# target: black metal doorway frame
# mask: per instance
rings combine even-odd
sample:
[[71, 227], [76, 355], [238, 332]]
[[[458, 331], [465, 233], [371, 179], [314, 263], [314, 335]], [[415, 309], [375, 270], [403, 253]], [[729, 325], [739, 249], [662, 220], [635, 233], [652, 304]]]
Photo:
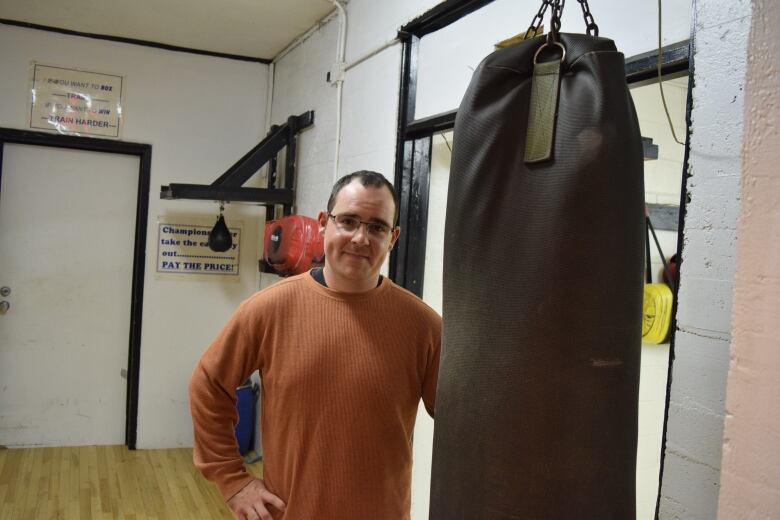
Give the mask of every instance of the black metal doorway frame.
[[[446, 0], [401, 28], [397, 34], [402, 43], [401, 78], [400, 77], [394, 182], [399, 196], [399, 224], [404, 231], [390, 255], [389, 275], [395, 282], [421, 297], [423, 293], [430, 177], [431, 142], [433, 134], [454, 128], [456, 109], [415, 120], [419, 46], [421, 39], [492, 3], [495, 0]], [[654, 81], [657, 74], [657, 50], [626, 58], [626, 81], [632, 86]], [[662, 48], [662, 76], [671, 77], [678, 75], [691, 74], [689, 64], [690, 42], [688, 40]], [[683, 182], [683, 193], [685, 189], [685, 176]], [[682, 224], [678, 229], [682, 234]], [[685, 212], [682, 205], [680, 211]]]
[[2, 188], [2, 167], [4, 144], [20, 144], [137, 156], [139, 160], [139, 170], [136, 209], [131, 304], [127, 374], [126, 410], [125, 445], [132, 450], [136, 449], [137, 431], [139, 371], [143, 304], [149, 194], [151, 173], [151, 145], [119, 141], [36, 132], [5, 128], [0, 128], [0, 192]]
[[[395, 184], [399, 197], [399, 225], [404, 230], [390, 256], [389, 276], [398, 284], [421, 297], [423, 292], [429, 189], [430, 183], [430, 161], [431, 141], [434, 130], [415, 120], [415, 110], [419, 46], [421, 38], [448, 26], [480, 8], [490, 4], [494, 0], [446, 0], [401, 28], [397, 34], [402, 43], [402, 54], [396, 148], [395, 175]], [[451, 128], [454, 123], [454, 110], [451, 123], [445, 118], [442, 129]]]

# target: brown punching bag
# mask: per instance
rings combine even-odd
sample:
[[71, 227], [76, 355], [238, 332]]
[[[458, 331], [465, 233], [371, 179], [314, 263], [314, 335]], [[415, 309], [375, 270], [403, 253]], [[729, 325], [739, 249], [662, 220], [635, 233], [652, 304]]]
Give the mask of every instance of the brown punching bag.
[[[625, 81], [624, 58], [612, 41], [598, 36], [595, 24], [589, 25], [589, 35], [558, 33], [554, 18], [552, 34], [532, 38], [493, 53], [478, 67], [457, 113], [446, 218], [443, 299], [444, 338], [436, 404], [430, 510], [430, 520], [566, 519], [633, 520], [635, 516], [635, 481], [643, 280], [643, 153], [636, 114]], [[558, 0], [551, 2], [555, 17]]]

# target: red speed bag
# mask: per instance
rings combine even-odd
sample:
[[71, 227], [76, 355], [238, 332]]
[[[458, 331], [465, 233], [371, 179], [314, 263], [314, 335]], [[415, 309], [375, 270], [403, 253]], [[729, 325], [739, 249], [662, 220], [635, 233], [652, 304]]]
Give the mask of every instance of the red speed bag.
[[323, 238], [319, 232], [319, 224], [315, 219], [300, 215], [291, 215], [277, 220], [273, 220], [266, 223], [264, 234], [264, 259], [280, 276], [289, 276], [306, 272], [312, 267], [322, 265], [324, 261], [324, 245]]

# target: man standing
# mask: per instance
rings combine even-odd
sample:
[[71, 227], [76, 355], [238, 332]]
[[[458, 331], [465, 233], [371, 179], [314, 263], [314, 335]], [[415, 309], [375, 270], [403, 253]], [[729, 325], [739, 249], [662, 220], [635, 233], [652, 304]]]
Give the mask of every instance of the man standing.
[[[325, 266], [279, 282], [244, 301], [199, 361], [190, 384], [190, 401], [195, 433], [194, 463], [215, 484], [239, 520], [282, 518], [286, 520], [397, 520], [409, 519], [412, 454], [411, 439], [420, 398], [433, 416], [441, 337], [441, 318], [418, 298], [378, 273], [399, 235], [397, 197], [391, 184], [380, 173], [361, 171], [344, 176], [334, 185], [327, 208], [318, 218], [325, 245]], [[235, 389], [256, 369], [262, 378], [262, 430], [264, 461], [264, 479], [256, 479], [245, 471], [234, 437]]]

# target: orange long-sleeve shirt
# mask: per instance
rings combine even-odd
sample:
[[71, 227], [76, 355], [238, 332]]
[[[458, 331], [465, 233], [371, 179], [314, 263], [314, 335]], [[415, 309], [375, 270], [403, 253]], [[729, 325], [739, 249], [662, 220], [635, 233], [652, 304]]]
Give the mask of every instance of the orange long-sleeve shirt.
[[412, 453], [411, 438], [420, 397], [433, 415], [441, 339], [441, 318], [415, 296], [385, 278], [379, 286], [363, 294], [342, 293], [327, 289], [307, 273], [281, 281], [244, 301], [196, 365], [190, 385], [190, 401], [195, 433], [194, 462], [207, 478], [215, 482], [226, 501], [253, 478], [244, 469], [234, 436], [236, 388], [257, 368], [262, 378], [262, 430], [265, 485], [288, 505], [284, 520], [396, 520], [409, 518]]

